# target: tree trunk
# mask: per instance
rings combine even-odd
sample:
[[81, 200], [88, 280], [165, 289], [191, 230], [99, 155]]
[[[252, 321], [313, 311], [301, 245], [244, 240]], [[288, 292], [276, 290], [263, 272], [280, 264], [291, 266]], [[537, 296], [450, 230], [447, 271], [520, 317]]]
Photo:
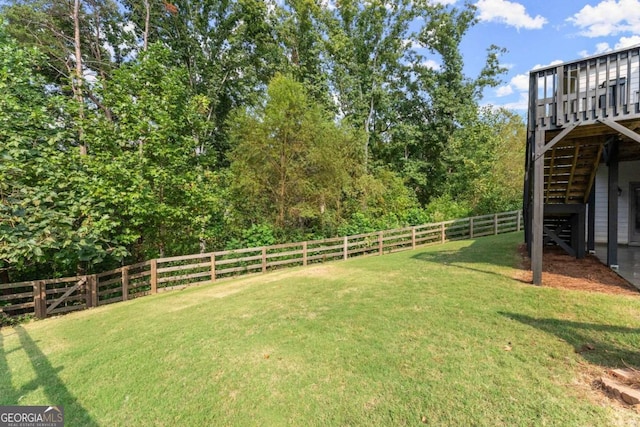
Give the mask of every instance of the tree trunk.
[[281, 174], [280, 178], [279, 199], [278, 214], [277, 223], [279, 227], [284, 227], [285, 209], [286, 181], [286, 160], [283, 148], [283, 153], [281, 156]]
[[148, 47], [149, 30], [150, 24], [150, 7], [149, 0], [144, 0], [145, 14], [145, 24], [143, 38], [143, 51], [147, 51]]
[[80, 148], [80, 154], [83, 156], [87, 154], [87, 147], [84, 139], [83, 130], [84, 114], [83, 87], [83, 72], [81, 47], [80, 28], [80, 0], [74, 0], [73, 18], [74, 26], [75, 63], [75, 78], [72, 78], [72, 85], [75, 96], [78, 103], [78, 116], [80, 122], [78, 126], [78, 133]]
[[[101, 83], [105, 91], [107, 88], [108, 78], [103, 65], [100, 42], [101, 35], [100, 31], [102, 20], [101, 18], [99, 2], [92, 3], [95, 32], [94, 43], [94, 47], [93, 49], [95, 57], [100, 65], [98, 71], [102, 79]], [[87, 95], [93, 103], [97, 105], [104, 113], [106, 118], [110, 121], [113, 121], [112, 111], [99, 101], [99, 99], [90, 92], [92, 91], [87, 91]]]

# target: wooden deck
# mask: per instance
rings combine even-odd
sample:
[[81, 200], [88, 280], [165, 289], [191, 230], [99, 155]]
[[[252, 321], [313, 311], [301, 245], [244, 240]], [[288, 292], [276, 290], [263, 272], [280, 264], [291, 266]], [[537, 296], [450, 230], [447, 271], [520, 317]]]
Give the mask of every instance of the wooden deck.
[[562, 128], [571, 124], [594, 124], [603, 119], [615, 120], [640, 118], [640, 45], [632, 48], [617, 51], [534, 70], [530, 74], [530, 114], [535, 113], [534, 121], [530, 124], [537, 128], [552, 129]]
[[[579, 256], [584, 253], [584, 248], [571, 248], [576, 244], [583, 246], [584, 238], [571, 237], [571, 244], [561, 234], [583, 233], [585, 215], [599, 164], [615, 165], [609, 170], [616, 174], [618, 161], [640, 160], [640, 46], [630, 48], [534, 70], [530, 74], [529, 109], [524, 205], [527, 227], [527, 240], [531, 252], [534, 283], [538, 284], [541, 280], [542, 245], [552, 240]], [[610, 217], [617, 216], [617, 207], [611, 206]], [[610, 189], [617, 188], [616, 180], [609, 180]]]

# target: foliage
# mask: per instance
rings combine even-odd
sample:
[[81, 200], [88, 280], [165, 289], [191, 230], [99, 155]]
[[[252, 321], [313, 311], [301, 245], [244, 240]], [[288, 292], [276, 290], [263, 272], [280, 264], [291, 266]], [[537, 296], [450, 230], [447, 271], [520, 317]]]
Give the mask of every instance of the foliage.
[[283, 53], [286, 58], [284, 69], [287, 74], [291, 76], [297, 81], [304, 84], [306, 91], [313, 101], [329, 109], [334, 108], [329, 91], [328, 56], [325, 41], [326, 34], [323, 27], [323, 7], [317, 2], [313, 0], [285, 0], [285, 6], [277, 12], [282, 16], [278, 17], [279, 28], [277, 35], [283, 46]]
[[[74, 59], [69, 58], [74, 52], [73, 2], [54, 0], [23, 0], [12, 2], [3, 8], [4, 15], [8, 21], [7, 30], [22, 46], [37, 47], [48, 59], [43, 65], [46, 75], [62, 85], [67, 84], [74, 67]], [[127, 53], [121, 41], [126, 40], [126, 34], [121, 30], [122, 18], [118, 12], [118, 6], [115, 0], [84, 0], [79, 3], [81, 7], [80, 16], [82, 21], [81, 32], [81, 43], [87, 68], [106, 75]], [[113, 55], [107, 50], [114, 49]]]
[[471, 208], [464, 202], [454, 200], [451, 195], [445, 194], [436, 198], [435, 198], [429, 203], [425, 209], [427, 217], [429, 218], [429, 222], [440, 222], [452, 219], [463, 218], [470, 217]]
[[0, 26], [0, 138], [3, 142], [0, 149], [0, 261], [11, 272], [32, 270], [35, 265], [47, 263], [47, 268], [39, 268], [38, 275], [64, 273], [100, 263], [107, 257], [121, 259], [126, 253], [121, 236], [114, 232], [114, 220], [102, 201], [94, 196], [89, 188], [87, 165], [78, 158], [74, 139], [65, 125], [71, 119], [63, 113], [68, 106], [65, 98], [46, 95], [45, 81], [33, 72], [41, 58], [35, 50], [21, 48], [3, 32]]
[[476, 126], [476, 132], [484, 134], [487, 140], [475, 149], [477, 154], [483, 153], [485, 157], [482, 166], [477, 172], [470, 185], [467, 194], [476, 214], [480, 215], [484, 214], [521, 209], [522, 205], [522, 181], [524, 174], [524, 165], [526, 134], [526, 128], [521, 116], [503, 109], [498, 110], [484, 109], [479, 117], [480, 126]]
[[234, 238], [227, 243], [226, 248], [227, 250], [268, 246], [276, 244], [275, 230], [268, 224], [255, 224], [244, 230], [243, 229], [240, 238]]
[[525, 126], [520, 116], [502, 109], [495, 109], [486, 106], [463, 127], [455, 131], [450, 143], [447, 155], [453, 166], [448, 170], [447, 179], [443, 183], [444, 195], [448, 195], [456, 201], [464, 203], [477, 215], [486, 214], [517, 209], [521, 204], [521, 198], [525, 136]]
[[474, 6], [466, 4], [459, 8], [436, 3], [425, 6], [423, 13], [425, 24], [411, 40], [418, 45], [426, 47], [433, 56], [428, 59], [416, 54], [412, 61], [411, 73], [404, 80], [400, 96], [391, 107], [398, 118], [389, 122], [401, 125], [391, 125], [389, 143], [381, 146], [381, 157], [391, 164], [407, 178], [410, 186], [414, 188], [421, 202], [426, 205], [430, 199], [448, 192], [454, 197], [458, 195], [449, 189], [449, 181], [460, 163], [460, 155], [473, 154], [472, 150], [461, 152], [457, 149], [463, 142], [458, 134], [473, 123], [478, 113], [477, 104], [484, 88], [499, 85], [499, 76], [505, 69], [499, 66], [498, 58], [502, 50], [495, 46], [488, 46], [485, 66], [476, 78], [469, 78], [463, 74], [464, 59], [460, 51], [460, 46], [465, 35], [477, 21]]
[[230, 154], [233, 177], [232, 189], [238, 195], [234, 198], [242, 203], [235, 207], [254, 223], [266, 219], [278, 229], [325, 228], [342, 212], [343, 192], [352, 185], [353, 176], [358, 170], [358, 153], [353, 134], [335, 124], [325, 112], [315, 104], [311, 103], [302, 85], [288, 76], [278, 75], [270, 83], [266, 103], [253, 111], [237, 110], [231, 125], [234, 147]]
[[348, 0], [339, 2], [333, 11], [326, 11], [324, 18], [327, 34], [326, 43], [331, 69], [331, 84], [338, 102], [339, 109], [347, 122], [362, 130], [365, 136], [363, 147], [365, 166], [369, 163], [371, 146], [383, 140], [386, 130], [390, 125], [390, 109], [395, 98], [404, 96], [394, 82], [405, 84], [410, 77], [410, 69], [405, 64], [411, 60], [412, 51], [410, 45], [406, 42], [410, 37], [409, 25], [421, 10], [411, 2], [406, 0], [391, 2], [380, 0], [368, 1]]
[[14, 326], [29, 322], [33, 319], [33, 316], [31, 315], [9, 316], [2, 312], [0, 312], [0, 328], [5, 327]]
[[142, 259], [162, 254], [171, 255], [196, 251], [198, 247], [215, 241], [223, 204], [217, 187], [220, 177], [202, 165], [207, 163], [206, 154], [200, 151], [198, 136], [212, 125], [207, 119], [208, 100], [192, 92], [187, 83], [189, 77], [183, 68], [170, 65], [171, 52], [157, 45], [152, 45], [148, 52], [144, 52], [136, 63], [126, 65], [115, 71], [108, 90], [101, 93], [102, 101], [113, 113], [112, 121], [97, 113], [91, 128], [92, 150], [93, 154], [91, 164], [96, 177], [96, 188], [102, 192], [101, 197], [117, 210], [127, 234], [137, 240], [136, 257]]
[[0, 112], [2, 211], [0, 246], [0, 281], [6, 281], [9, 270], [14, 278], [71, 274], [153, 257], [275, 241], [299, 240], [408, 225], [457, 215], [515, 208], [519, 203], [523, 125], [516, 115], [477, 107], [483, 89], [499, 83], [501, 49], [489, 45], [484, 68], [475, 76], [465, 76], [460, 46], [477, 19], [474, 5], [423, 1], [349, 0], [331, 3], [315, 0], [260, 1], [172, 0], [80, 0], [76, 3], [58, 0], [15, 0], [0, 5], [3, 74]]
[[338, 230], [339, 235], [347, 235], [365, 233], [379, 230], [396, 228], [409, 225], [415, 225], [422, 222], [414, 222], [420, 218], [424, 219], [424, 214], [413, 191], [406, 187], [404, 180], [399, 175], [387, 168], [376, 168], [369, 173], [361, 175], [354, 183], [353, 191], [349, 194], [348, 211], [352, 213], [348, 218], [344, 219]]
[[[174, 0], [170, 2], [150, 0], [151, 10], [150, 41], [160, 43], [172, 52], [171, 64], [184, 68], [188, 76], [186, 83], [195, 94], [204, 96], [207, 100], [206, 115], [212, 126], [202, 131], [198, 137], [200, 151], [208, 154], [210, 160], [224, 163], [228, 149], [226, 122], [232, 109], [255, 104], [262, 93], [266, 84], [281, 66], [283, 57], [276, 40], [274, 14], [269, 12], [267, 2], [260, 0], [219, 1], [215, 0]], [[121, 0], [128, 12], [128, 16], [135, 25], [135, 31], [139, 36], [144, 30], [145, 11], [139, 0]]]

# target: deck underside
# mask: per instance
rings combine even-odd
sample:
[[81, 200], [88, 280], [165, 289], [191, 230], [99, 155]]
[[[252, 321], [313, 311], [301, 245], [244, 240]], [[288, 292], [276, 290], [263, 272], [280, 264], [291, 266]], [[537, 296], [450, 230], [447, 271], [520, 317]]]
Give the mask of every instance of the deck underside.
[[[640, 143], [604, 123], [594, 123], [585, 125], [578, 125], [544, 154], [544, 204], [582, 204], [587, 203], [599, 164], [607, 159], [607, 144], [615, 139], [618, 144], [618, 161], [625, 161], [640, 160]], [[640, 129], [640, 119], [617, 122], [634, 133]], [[544, 131], [546, 144], [552, 141], [561, 133], [562, 129]]]

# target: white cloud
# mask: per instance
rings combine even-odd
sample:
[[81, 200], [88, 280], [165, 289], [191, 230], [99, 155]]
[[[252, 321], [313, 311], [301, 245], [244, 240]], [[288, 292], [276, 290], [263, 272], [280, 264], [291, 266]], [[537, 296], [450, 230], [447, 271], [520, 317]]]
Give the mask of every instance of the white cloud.
[[527, 92], [529, 88], [529, 74], [519, 74], [511, 78], [511, 79], [507, 85], [500, 87], [496, 90], [496, 97], [502, 97], [510, 95], [517, 91], [518, 92]]
[[507, 83], [507, 85], [499, 87], [496, 91], [496, 96], [498, 97], [502, 97], [510, 95], [513, 93], [513, 89], [511, 85]]
[[602, 43], [597, 43], [596, 46], [595, 51], [592, 53], [587, 52], [589, 51], [583, 50], [578, 53], [582, 57], [587, 57], [593, 55], [598, 55], [611, 51], [612, 49], [609, 44], [605, 42], [600, 42]]
[[454, 4], [458, 1], [456, 0], [431, 0], [430, 3], [435, 4], [449, 5]]
[[442, 65], [433, 60], [429, 59], [422, 61], [421, 65], [427, 68], [432, 69], [437, 71], [440, 70], [441, 66]]
[[527, 110], [528, 108], [528, 93], [526, 92], [521, 92], [518, 100], [514, 102], [506, 103], [499, 106], [510, 110]]
[[519, 91], [528, 91], [529, 87], [530, 79], [528, 74], [518, 74], [511, 79], [510, 83], [513, 87]]
[[634, 35], [630, 37], [621, 37], [618, 43], [615, 45], [615, 49], [620, 49], [629, 47], [640, 44], [640, 35]]
[[532, 70], [550, 67], [556, 65], [558, 65], [564, 62], [566, 62], [562, 60], [555, 60], [550, 63], [546, 65], [536, 64], [532, 69]]
[[425, 48], [424, 47], [420, 42], [414, 39], [403, 39], [402, 42], [403, 47], [414, 50], [421, 49]]
[[579, 34], [588, 37], [612, 36], [622, 33], [637, 33], [640, 22], [640, 0], [603, 0], [595, 6], [587, 5], [571, 17], [566, 19], [581, 30]]
[[547, 19], [539, 15], [532, 17], [527, 13], [525, 8], [522, 4], [505, 0], [479, 0], [476, 4], [479, 13], [478, 17], [481, 21], [494, 22], [500, 22], [518, 29], [540, 29], [548, 22]]
[[617, 43], [615, 44], [613, 48], [606, 42], [597, 43], [594, 52], [589, 52], [585, 50], [580, 51], [579, 54], [582, 58], [594, 55], [598, 55], [609, 52], [613, 50], [622, 49], [634, 46], [640, 44], [640, 35], [634, 35], [629, 37], [621, 37]]

